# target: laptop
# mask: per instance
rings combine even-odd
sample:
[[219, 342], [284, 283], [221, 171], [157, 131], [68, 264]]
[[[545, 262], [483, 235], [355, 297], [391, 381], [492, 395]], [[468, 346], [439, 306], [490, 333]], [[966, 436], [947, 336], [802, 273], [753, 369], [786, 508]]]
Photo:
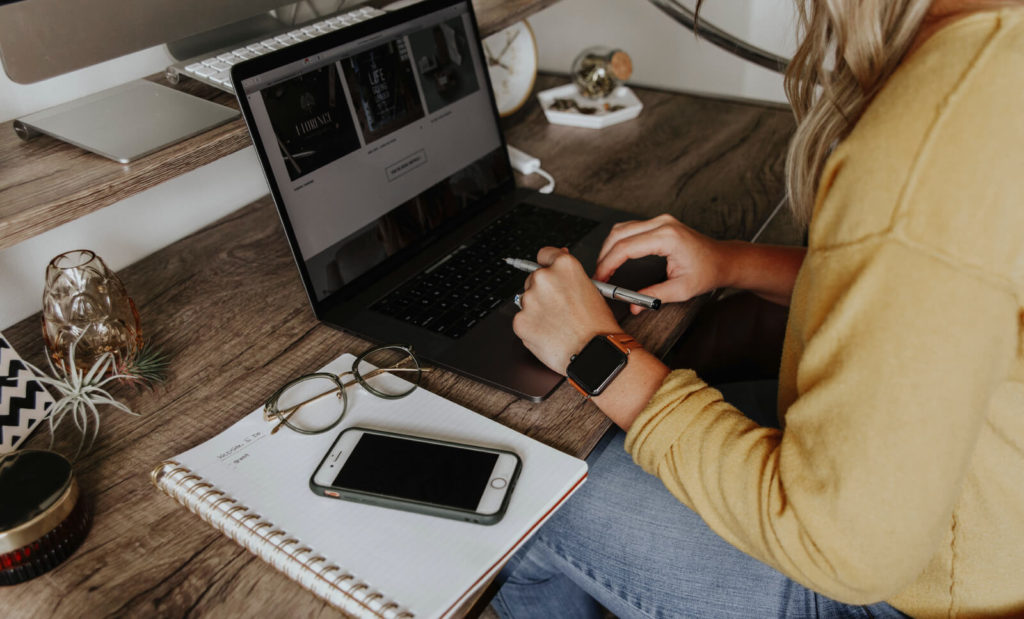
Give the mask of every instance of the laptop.
[[[513, 332], [514, 297], [527, 276], [503, 264], [504, 256], [533, 259], [542, 245], [566, 246], [592, 273], [599, 250], [613, 223], [636, 216], [560, 196], [516, 187], [491, 89], [472, 6], [468, 0], [425, 0], [372, 19], [235, 65], [230, 75], [314, 313], [321, 322], [376, 342], [409, 344], [430, 362], [533, 401], [547, 397], [563, 379], [535, 359]], [[636, 289], [664, 279], [664, 261], [634, 261], [621, 268], [613, 283]], [[609, 302], [620, 319], [629, 310], [624, 303]]]

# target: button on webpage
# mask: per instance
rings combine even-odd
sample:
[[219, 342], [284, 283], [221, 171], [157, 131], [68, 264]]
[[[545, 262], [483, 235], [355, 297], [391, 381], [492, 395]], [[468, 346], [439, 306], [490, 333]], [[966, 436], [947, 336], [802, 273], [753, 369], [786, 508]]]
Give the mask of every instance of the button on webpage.
[[386, 171], [388, 180], [392, 181], [405, 174], [423, 165], [427, 162], [427, 157], [424, 150], [419, 150], [397, 162], [389, 166]]

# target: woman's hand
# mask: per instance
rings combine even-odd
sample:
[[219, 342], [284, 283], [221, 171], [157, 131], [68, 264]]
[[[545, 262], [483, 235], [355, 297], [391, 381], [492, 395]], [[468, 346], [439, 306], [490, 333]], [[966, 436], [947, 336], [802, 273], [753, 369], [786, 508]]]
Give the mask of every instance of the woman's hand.
[[[621, 265], [629, 259], [640, 258], [651, 255], [658, 255], [667, 258], [667, 277], [665, 281], [637, 291], [658, 298], [665, 302], [684, 301], [724, 285], [723, 278], [723, 252], [720, 243], [689, 228], [668, 214], [648, 220], [624, 222], [615, 225], [602, 246], [594, 278], [606, 282]], [[629, 309], [637, 315], [644, 308], [634, 305]]]
[[564, 248], [544, 247], [538, 253], [537, 262], [546, 268], [538, 269], [527, 277], [521, 299], [522, 310], [513, 319], [513, 329], [527, 347], [538, 359], [555, 372], [563, 375], [572, 355], [578, 353], [593, 336], [604, 333], [617, 333], [622, 331], [608, 306], [578, 261]]

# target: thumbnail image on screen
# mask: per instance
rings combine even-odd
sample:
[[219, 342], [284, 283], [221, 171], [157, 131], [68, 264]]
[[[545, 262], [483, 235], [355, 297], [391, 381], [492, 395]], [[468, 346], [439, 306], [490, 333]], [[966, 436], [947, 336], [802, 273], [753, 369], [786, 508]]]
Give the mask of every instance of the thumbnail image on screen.
[[462, 16], [460, 16], [408, 36], [418, 71], [428, 111], [432, 113], [478, 90], [479, 86]]
[[352, 56], [341, 61], [365, 141], [368, 144], [425, 116], [421, 103], [407, 49], [402, 39], [395, 39], [379, 46]]
[[360, 144], [335, 64], [330, 64], [275, 85], [261, 91], [271, 124], [291, 180], [295, 180], [359, 148]]

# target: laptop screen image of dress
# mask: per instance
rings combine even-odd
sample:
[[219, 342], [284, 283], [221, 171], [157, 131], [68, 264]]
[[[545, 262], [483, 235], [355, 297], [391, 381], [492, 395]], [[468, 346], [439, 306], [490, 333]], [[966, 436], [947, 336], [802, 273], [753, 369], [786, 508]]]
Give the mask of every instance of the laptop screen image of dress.
[[313, 303], [352, 295], [386, 263], [439, 229], [511, 179], [478, 45], [470, 44], [474, 31], [466, 4], [461, 3], [268, 71], [242, 85], [276, 185], [287, 214], [286, 224], [295, 240]]

